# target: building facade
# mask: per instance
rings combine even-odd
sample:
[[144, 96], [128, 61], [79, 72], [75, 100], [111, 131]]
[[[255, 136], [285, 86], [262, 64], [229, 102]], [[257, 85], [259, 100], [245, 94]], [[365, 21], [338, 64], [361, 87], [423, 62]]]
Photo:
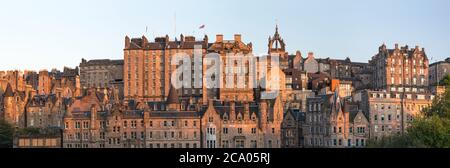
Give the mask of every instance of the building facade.
[[80, 81], [81, 87], [85, 89], [94, 87], [95, 88], [109, 88], [113, 87], [115, 83], [119, 82], [123, 82], [123, 72], [124, 60], [111, 60], [107, 59], [99, 60], [88, 60], [82, 59], [82, 61], [80, 64]]
[[[434, 97], [431, 93], [409, 92], [388, 92], [385, 90], [378, 91], [366, 90], [358, 93], [357, 95], [361, 94], [361, 107], [368, 117], [371, 126], [370, 135], [371, 139], [380, 140], [381, 138], [393, 135], [399, 135], [405, 133], [413, 120], [422, 115], [423, 110], [431, 105]], [[359, 99], [355, 97], [355, 101], [359, 101]]]
[[386, 45], [383, 44], [379, 49], [379, 53], [373, 57], [370, 63], [374, 70], [373, 79], [374, 85], [374, 89], [384, 89], [390, 91], [398, 91], [402, 92], [403, 88], [407, 93], [409, 89], [413, 91], [425, 92], [425, 89], [428, 88], [429, 82], [429, 61], [424, 49], [421, 49], [417, 46], [411, 49], [407, 46], [401, 47], [397, 44], [396, 44], [394, 49], [387, 49]]
[[274, 100], [262, 100], [259, 102], [238, 102], [230, 101], [226, 102], [209, 100], [210, 101], [202, 118], [202, 143], [204, 148], [281, 148], [281, 123], [283, 120], [283, 108], [279, 97]]
[[303, 127], [304, 139], [305, 139], [304, 146], [308, 148], [361, 148], [366, 146], [369, 138], [369, 130], [370, 126], [367, 118], [362, 111], [358, 109], [358, 106], [347, 100], [341, 100], [338, 89], [336, 89], [334, 94], [326, 95], [321, 95], [308, 99], [308, 110], [306, 113], [306, 119]]
[[[171, 78], [171, 75], [177, 67], [176, 65], [172, 65], [171, 60], [178, 53], [183, 53], [193, 60], [195, 52], [198, 52], [202, 59], [205, 56], [209, 45], [207, 36], [198, 42], [195, 37], [189, 36], [185, 37], [181, 35], [179, 40], [170, 41], [168, 36], [156, 38], [154, 42], [148, 41], [146, 37], [129, 39], [129, 37], [125, 37], [124, 62], [124, 98], [127, 100], [135, 99], [134, 100], [145, 102], [158, 101], [165, 101], [168, 95]], [[187, 88], [183, 88], [181, 97], [193, 97], [193, 102], [202, 102], [203, 95], [202, 97], [203, 89], [193, 87]], [[202, 66], [195, 66], [192, 64], [189, 71], [202, 70]], [[197, 46], [199, 50], [195, 50]]]
[[449, 74], [450, 74], [450, 58], [448, 58], [444, 61], [442, 61], [436, 62], [430, 65], [429, 70], [429, 82], [430, 86], [436, 86], [440, 84], [439, 82], [446, 76]]
[[284, 148], [302, 148], [304, 147], [304, 143], [303, 126], [305, 122], [305, 112], [300, 112], [299, 110], [295, 110], [289, 109], [285, 114], [285, 116], [281, 126], [281, 143], [282, 143], [281, 147]]

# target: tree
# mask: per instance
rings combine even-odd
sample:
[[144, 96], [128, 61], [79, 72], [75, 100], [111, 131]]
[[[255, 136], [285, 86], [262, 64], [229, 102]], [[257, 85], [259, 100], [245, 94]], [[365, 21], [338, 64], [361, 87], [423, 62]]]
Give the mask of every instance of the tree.
[[14, 130], [12, 126], [8, 123], [5, 121], [0, 119], [0, 148], [11, 148], [13, 143], [13, 134]]
[[448, 75], [446, 75], [439, 83], [440, 86], [450, 86], [450, 74]]

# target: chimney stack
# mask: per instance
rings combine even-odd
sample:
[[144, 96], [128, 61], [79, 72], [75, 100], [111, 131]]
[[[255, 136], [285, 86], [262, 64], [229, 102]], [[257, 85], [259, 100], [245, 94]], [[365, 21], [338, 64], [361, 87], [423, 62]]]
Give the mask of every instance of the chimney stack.
[[216, 42], [220, 43], [223, 42], [223, 35], [222, 34], [218, 34], [217, 36], [216, 34]]
[[241, 42], [241, 35], [239, 34], [235, 34], [234, 36], [234, 40], [237, 42]]

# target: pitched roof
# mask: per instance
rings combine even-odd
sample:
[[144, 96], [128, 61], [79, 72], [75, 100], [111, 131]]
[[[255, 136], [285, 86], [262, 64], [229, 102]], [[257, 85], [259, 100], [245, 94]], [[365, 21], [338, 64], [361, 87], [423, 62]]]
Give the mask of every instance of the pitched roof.
[[169, 104], [178, 104], [179, 102], [179, 98], [177, 92], [177, 90], [173, 87], [172, 83], [169, 91], [169, 95], [168, 95], [166, 103]]
[[14, 95], [11, 85], [8, 83], [7, 87], [4, 94], [4, 97], [13, 97]]

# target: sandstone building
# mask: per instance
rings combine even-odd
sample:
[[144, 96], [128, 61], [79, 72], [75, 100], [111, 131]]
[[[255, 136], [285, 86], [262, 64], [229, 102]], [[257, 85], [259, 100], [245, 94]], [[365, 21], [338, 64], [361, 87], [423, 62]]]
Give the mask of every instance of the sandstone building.
[[[80, 84], [83, 89], [94, 88], [108, 88], [115, 87], [120, 88], [115, 83], [123, 83], [123, 70], [124, 60], [111, 60], [107, 59], [97, 60], [88, 60], [83, 59], [79, 66], [80, 68]], [[122, 87], [124, 86], [119, 86]]]
[[450, 74], [450, 58], [448, 58], [444, 61], [435, 62], [429, 66], [429, 82], [430, 86], [435, 86], [440, 84], [439, 82], [446, 76], [449, 74]]
[[374, 69], [373, 77], [374, 87], [376, 89], [384, 89], [388, 91], [397, 91], [401, 92], [404, 90], [407, 92], [411, 91], [416, 92], [425, 92], [425, 90], [429, 84], [428, 78], [429, 72], [429, 61], [424, 49], [421, 49], [417, 46], [411, 49], [407, 46], [401, 47], [397, 44], [396, 44], [394, 49], [387, 49], [386, 45], [379, 46], [379, 53], [374, 56], [370, 62]]

